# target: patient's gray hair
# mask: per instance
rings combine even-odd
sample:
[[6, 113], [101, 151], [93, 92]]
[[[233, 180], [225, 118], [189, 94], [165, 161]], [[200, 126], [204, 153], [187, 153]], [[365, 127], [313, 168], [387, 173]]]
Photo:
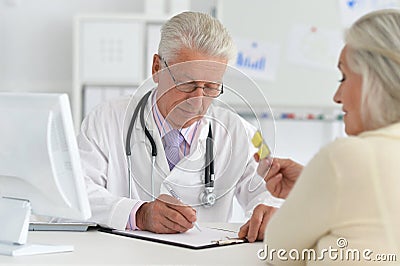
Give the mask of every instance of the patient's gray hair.
[[362, 76], [362, 93], [361, 108], [363, 123], [367, 130], [375, 129], [400, 121], [400, 11], [387, 9], [373, 12], [362, 17], [354, 23], [346, 33], [345, 38], [345, 42], [350, 49], [347, 55], [347, 59], [352, 70]]
[[179, 52], [183, 48], [185, 48], [199, 52], [210, 56], [217, 57], [228, 60], [233, 60], [236, 54], [236, 50], [231, 37], [225, 27], [216, 19], [207, 14], [196, 12], [183, 12], [173, 17], [164, 24], [161, 30], [161, 39], [159, 45], [158, 52], [164, 59], [168, 61], [177, 57]]

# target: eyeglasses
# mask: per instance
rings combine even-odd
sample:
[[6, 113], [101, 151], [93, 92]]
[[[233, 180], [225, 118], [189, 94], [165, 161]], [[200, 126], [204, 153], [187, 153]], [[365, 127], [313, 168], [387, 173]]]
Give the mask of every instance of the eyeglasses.
[[[190, 81], [186, 82], [178, 83], [171, 71], [165, 59], [161, 57], [159, 58], [162, 60], [165, 65], [175, 85], [175, 88], [182, 92], [186, 93], [190, 93], [194, 91], [198, 88], [201, 88], [204, 96], [215, 98], [219, 96], [223, 93], [223, 83], [212, 82], [197, 80], [199, 81]], [[196, 84], [199, 82], [206, 82], [205, 86], [200, 86]]]

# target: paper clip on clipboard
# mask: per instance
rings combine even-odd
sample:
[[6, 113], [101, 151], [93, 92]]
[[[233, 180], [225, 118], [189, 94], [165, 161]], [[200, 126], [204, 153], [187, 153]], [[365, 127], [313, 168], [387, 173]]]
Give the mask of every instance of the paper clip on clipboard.
[[212, 243], [214, 243], [218, 245], [219, 246], [229, 245], [242, 243], [246, 243], [247, 241], [246, 239], [238, 238], [233, 238], [227, 237], [227, 239], [218, 240], [216, 241], [212, 241]]

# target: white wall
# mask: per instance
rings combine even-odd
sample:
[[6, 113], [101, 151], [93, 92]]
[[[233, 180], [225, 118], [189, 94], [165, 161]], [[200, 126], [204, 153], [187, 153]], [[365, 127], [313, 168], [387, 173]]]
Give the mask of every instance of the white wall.
[[143, 0], [137, 0], [11, 0], [0, 1], [0, 91], [36, 91], [71, 92], [72, 84], [72, 43], [73, 19], [76, 14], [87, 13], [143, 12]]
[[[0, 91], [28, 91], [51, 92], [66, 92], [70, 94], [72, 90], [72, 64], [73, 24], [74, 16], [78, 14], [105, 13], [145, 13], [145, 0], [0, 0]], [[190, 5], [193, 10], [205, 11], [210, 9], [215, 1], [199, 1], [191, 0]], [[168, 10], [168, 2], [167, 0], [164, 10]]]

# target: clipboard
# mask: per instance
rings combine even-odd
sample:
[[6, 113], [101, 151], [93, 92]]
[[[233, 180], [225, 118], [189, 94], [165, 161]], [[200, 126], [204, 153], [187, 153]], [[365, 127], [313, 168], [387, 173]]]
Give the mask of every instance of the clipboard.
[[147, 231], [120, 230], [105, 228], [98, 229], [103, 232], [149, 241], [164, 244], [196, 250], [230, 245], [246, 243], [247, 239], [241, 239], [237, 237], [237, 232], [220, 228], [210, 227], [202, 227], [201, 232], [195, 228], [193, 228], [184, 233], [170, 234], [158, 234]]

